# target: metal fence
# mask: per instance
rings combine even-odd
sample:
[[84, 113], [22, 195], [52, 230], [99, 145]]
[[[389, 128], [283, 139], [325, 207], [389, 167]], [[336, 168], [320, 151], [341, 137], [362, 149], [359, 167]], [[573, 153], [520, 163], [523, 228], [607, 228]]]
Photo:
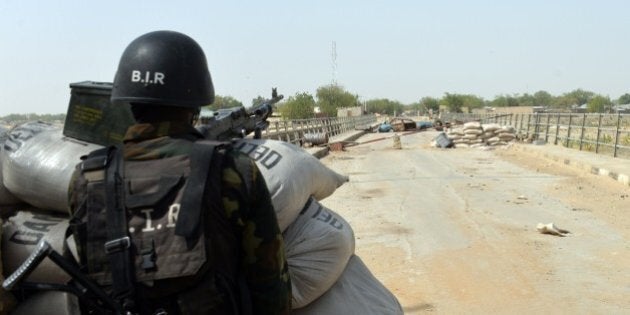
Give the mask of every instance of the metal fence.
[[613, 157], [630, 158], [630, 114], [599, 114], [565, 113], [536, 113], [532, 114], [508, 114], [500, 115], [478, 114], [453, 114], [443, 115], [442, 120], [456, 122], [479, 121], [483, 123], [495, 123], [514, 127], [519, 138], [525, 140], [543, 140], [548, 143], [600, 154], [612, 155]]
[[308, 119], [273, 121], [269, 122], [269, 126], [262, 132], [262, 138], [267, 139], [279, 140], [295, 144], [299, 144], [304, 140], [305, 136], [313, 135], [327, 138], [336, 136], [340, 134], [356, 130], [368, 129], [370, 125], [374, 124], [377, 120], [375, 115], [362, 115], [364, 116], [348, 117], [320, 118]]

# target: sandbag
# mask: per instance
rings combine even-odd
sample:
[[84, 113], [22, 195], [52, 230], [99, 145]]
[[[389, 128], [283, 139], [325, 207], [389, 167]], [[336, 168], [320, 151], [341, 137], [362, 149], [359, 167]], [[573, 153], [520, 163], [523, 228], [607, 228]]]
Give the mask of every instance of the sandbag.
[[366, 315], [379, 314], [396, 315], [404, 313], [400, 304], [395, 296], [375, 278], [367, 267], [358, 256], [353, 255], [350, 259], [346, 267], [341, 276], [333, 286], [323, 295], [308, 305], [302, 308], [292, 310], [292, 314], [303, 315], [337, 314], [344, 315]]
[[2, 164], [3, 182], [7, 189], [18, 198], [40, 209], [68, 212], [68, 188], [74, 168], [80, 161], [81, 156], [101, 147], [101, 146], [62, 136], [62, 128], [41, 122], [30, 122], [18, 126], [10, 131], [0, 158]]
[[31, 296], [22, 302], [10, 315], [28, 315], [43, 314], [66, 315], [81, 315], [78, 298], [74, 294], [58, 291], [42, 291]]
[[283, 234], [285, 242], [287, 261], [291, 278], [293, 299], [292, 304], [294, 308], [302, 307], [308, 304], [326, 292], [337, 280], [342, 273], [348, 261], [354, 252], [355, 246], [354, 232], [348, 223], [340, 216], [331, 210], [323, 206], [314, 198], [310, 198], [306, 205], [294, 222], [290, 224]]
[[479, 128], [480, 129], [474, 128], [472, 129], [465, 129], [464, 132], [465, 135], [480, 135], [484, 132]]
[[[14, 272], [28, 257], [35, 249], [39, 241], [45, 239], [59, 253], [66, 256], [71, 255], [65, 243], [65, 237], [69, 222], [65, 216], [60, 216], [50, 212], [43, 212], [35, 210], [26, 210], [24, 211], [17, 211], [15, 216], [11, 217], [3, 224], [2, 230], [2, 244], [1, 248], [4, 271], [4, 275], [7, 276]], [[28, 281], [34, 281], [63, 284], [69, 280], [71, 277], [49, 259], [44, 259], [28, 278]]]
[[489, 123], [487, 124], [482, 124], [482, 126], [481, 126], [485, 133], [486, 132], [494, 132], [502, 127], [499, 124], [495, 123]]
[[349, 180], [347, 176], [339, 174], [326, 166], [316, 158], [301, 148], [289, 143], [275, 140], [257, 139], [239, 139], [234, 142], [235, 148], [248, 155], [253, 159], [263, 175], [271, 196], [280, 228], [283, 231], [293, 222], [308, 200], [312, 195], [316, 200], [321, 200], [331, 195], [336, 189]]
[[[14, 297], [11, 293], [7, 291], [2, 287], [0, 287], [0, 314], [8, 314], [15, 305], [16, 302]], [[3, 269], [1, 259], [0, 262], [0, 282], [4, 281], [5, 277], [3, 275]], [[2, 235], [2, 221], [0, 218], [0, 240]]]
[[[21, 201], [16, 197], [4, 186], [3, 181], [2, 166], [2, 162], [0, 158], [0, 214], [4, 214], [2, 210], [5, 206], [18, 205]], [[1, 156], [4, 149], [4, 143], [8, 136], [8, 129], [4, 128], [5, 127], [0, 126], [0, 154]]]
[[472, 121], [470, 122], [464, 123], [463, 127], [465, 128], [463, 129], [481, 129], [482, 127], [481, 123], [478, 121]]

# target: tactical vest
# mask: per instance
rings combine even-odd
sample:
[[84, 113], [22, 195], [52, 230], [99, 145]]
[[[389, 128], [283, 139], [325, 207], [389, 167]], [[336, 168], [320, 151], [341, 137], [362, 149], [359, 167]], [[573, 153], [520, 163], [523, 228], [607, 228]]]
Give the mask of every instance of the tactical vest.
[[[124, 208], [126, 208], [131, 268], [135, 282], [135, 299], [141, 313], [152, 313], [159, 309], [166, 310], [170, 314], [235, 314], [249, 303], [242, 277], [239, 273], [240, 237], [225, 216], [221, 195], [221, 175], [224, 164], [235, 163], [226, 152], [229, 148], [225, 143], [201, 141], [193, 144], [191, 155], [182, 155], [161, 159], [141, 161], [124, 161], [122, 181], [124, 188]], [[75, 192], [77, 199], [82, 201], [73, 215], [72, 225], [82, 262], [87, 268], [88, 275], [104, 287], [112, 286], [112, 271], [106, 247], [108, 241], [108, 229], [106, 175], [112, 158], [108, 148], [93, 152], [76, 167], [80, 173], [75, 183]], [[178, 227], [178, 219], [182, 220], [185, 212], [187, 221]], [[197, 208], [198, 214], [191, 215], [191, 208]], [[248, 189], [247, 185], [243, 177], [243, 189]], [[186, 236], [181, 235], [183, 230], [188, 230]], [[210, 163], [204, 157], [211, 157]]]

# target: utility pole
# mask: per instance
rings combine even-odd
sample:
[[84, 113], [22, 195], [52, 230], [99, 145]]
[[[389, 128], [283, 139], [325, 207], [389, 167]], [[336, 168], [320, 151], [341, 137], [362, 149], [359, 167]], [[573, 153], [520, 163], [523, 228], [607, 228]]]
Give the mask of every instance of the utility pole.
[[331, 85], [336, 86], [337, 84], [337, 77], [336, 79], [337, 73], [337, 56], [336, 41], [332, 41], [331, 61], [332, 65], [332, 80]]

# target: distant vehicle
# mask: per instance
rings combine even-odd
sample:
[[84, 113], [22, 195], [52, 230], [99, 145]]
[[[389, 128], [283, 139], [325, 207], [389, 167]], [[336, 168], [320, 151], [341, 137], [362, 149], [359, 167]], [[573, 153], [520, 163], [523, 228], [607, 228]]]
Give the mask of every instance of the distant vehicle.
[[380, 124], [377, 130], [379, 132], [393, 132], [394, 130], [392, 126], [392, 125], [387, 122], [384, 122]]
[[421, 122], [417, 122], [417, 128], [421, 130], [427, 129], [433, 127], [433, 123], [432, 122], [424, 121], [419, 121]]
[[389, 123], [393, 127], [394, 131], [399, 131], [416, 130], [417, 126], [415, 121], [409, 118], [397, 117], [391, 119]]

